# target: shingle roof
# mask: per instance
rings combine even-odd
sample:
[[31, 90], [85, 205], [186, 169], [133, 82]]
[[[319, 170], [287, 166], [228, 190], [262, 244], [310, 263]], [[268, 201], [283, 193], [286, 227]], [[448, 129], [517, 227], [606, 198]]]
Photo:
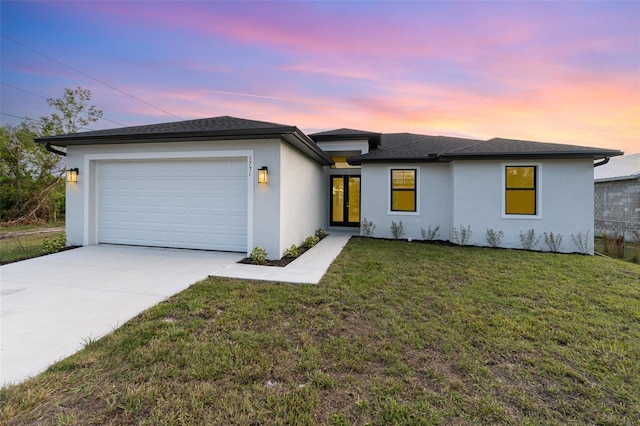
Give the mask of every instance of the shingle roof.
[[378, 148], [360, 156], [350, 158], [348, 161], [354, 164], [359, 164], [363, 162], [372, 162], [403, 161], [403, 162], [424, 160], [433, 161], [437, 160], [440, 155], [445, 152], [476, 144], [479, 140], [438, 136], [431, 136], [407, 133], [394, 133], [390, 134], [382, 134]]
[[637, 154], [627, 155], [611, 159], [609, 163], [598, 167], [594, 169], [594, 178], [597, 182], [602, 181], [620, 180], [640, 178], [640, 153]]
[[244, 119], [227, 116], [119, 128], [44, 137], [35, 139], [40, 144], [61, 146], [136, 143], [169, 142], [208, 141], [222, 140], [281, 138], [307, 155], [325, 165], [334, 164], [329, 156], [323, 151], [306, 135], [296, 127], [275, 123]]
[[203, 136], [207, 135], [224, 136], [258, 135], [280, 133], [292, 133], [296, 130], [296, 126], [289, 126], [275, 123], [243, 119], [227, 116], [145, 125], [93, 131], [39, 138], [38, 141], [43, 143], [48, 142], [60, 146], [78, 144], [77, 141], [91, 141], [95, 143], [100, 139], [110, 139], [114, 140], [138, 138], [150, 138], [168, 136], [175, 138], [183, 136]]
[[332, 137], [337, 136], [341, 137], [356, 136], [361, 136], [366, 137], [377, 133], [369, 131], [356, 130], [354, 129], [343, 128], [321, 132], [314, 133], [309, 135], [312, 139], [319, 139], [325, 137]]
[[351, 164], [360, 164], [370, 162], [384, 162], [447, 161], [467, 159], [520, 158], [534, 159], [551, 158], [586, 158], [599, 159], [611, 156], [622, 155], [622, 151], [589, 147], [498, 138], [494, 138], [487, 141], [441, 136], [431, 136], [400, 133], [398, 134], [382, 134], [380, 146], [375, 150], [361, 156], [353, 157], [348, 160]]

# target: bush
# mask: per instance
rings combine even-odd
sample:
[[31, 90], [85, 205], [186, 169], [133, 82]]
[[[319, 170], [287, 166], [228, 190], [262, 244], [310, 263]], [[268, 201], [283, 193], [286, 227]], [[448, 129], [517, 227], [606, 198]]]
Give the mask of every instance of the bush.
[[292, 244], [284, 253], [284, 257], [293, 258], [297, 258], [300, 254], [298, 247], [294, 244]]
[[395, 239], [399, 239], [403, 237], [404, 235], [403, 224], [401, 220], [397, 225], [396, 222], [392, 221], [391, 226], [391, 233], [393, 238]]
[[368, 222], [366, 218], [363, 218], [361, 222], [361, 226], [360, 227], [361, 231], [361, 235], [365, 237], [372, 237], [373, 235], [373, 231], [375, 230], [375, 226], [373, 222], [369, 221]]
[[590, 231], [588, 231], [583, 235], [581, 231], [575, 237], [572, 233], [571, 238], [573, 242], [577, 247], [579, 252], [583, 254], [590, 254], [593, 248], [592, 244], [593, 240], [590, 236]]
[[460, 232], [455, 228], [452, 229], [452, 239], [455, 244], [464, 245], [468, 242], [471, 236], [472, 232], [470, 226], [468, 226], [465, 228], [460, 224]]
[[500, 247], [503, 236], [504, 238], [504, 233], [501, 231], [495, 231], [492, 229], [487, 229], [486, 234], [486, 239], [488, 243], [490, 246], [495, 248]]
[[544, 236], [545, 244], [546, 244], [550, 252], [558, 252], [562, 242], [562, 238], [563, 238], [562, 234], [558, 234], [554, 236], [553, 232], [550, 232], [549, 236], [545, 231]]
[[303, 244], [304, 247], [310, 248], [315, 246], [320, 240], [320, 238], [316, 236], [310, 236], [306, 238]]
[[430, 225], [426, 231], [422, 228], [421, 229], [422, 239], [425, 240], [432, 240], [436, 239], [439, 235], [438, 230], [439, 232], [439, 226], [436, 226], [436, 228], [432, 230]]
[[254, 247], [249, 257], [250, 262], [253, 264], [258, 265], [262, 265], [266, 264], [267, 251], [263, 248], [257, 246], [255, 247]]
[[66, 247], [67, 242], [65, 233], [61, 235], [53, 238], [44, 238], [42, 245], [42, 252], [46, 254], [56, 253], [62, 250]]
[[315, 231], [315, 235], [320, 239], [321, 239], [325, 238], [328, 235], [326, 231], [324, 229], [320, 228], [319, 228]]
[[532, 250], [540, 241], [541, 237], [536, 238], [534, 229], [530, 229], [526, 232], [520, 232], [520, 240], [522, 245], [524, 249], [528, 250]]

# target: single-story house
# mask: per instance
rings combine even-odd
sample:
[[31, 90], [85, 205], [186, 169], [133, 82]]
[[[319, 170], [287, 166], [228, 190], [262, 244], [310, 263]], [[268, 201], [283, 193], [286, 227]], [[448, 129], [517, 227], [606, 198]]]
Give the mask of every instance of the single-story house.
[[388, 134], [342, 129], [307, 135], [297, 127], [225, 116], [221, 117], [77, 133], [38, 138], [50, 151], [61, 152], [54, 147], [65, 147], [68, 173], [66, 233], [70, 245], [117, 244], [231, 251], [250, 253], [255, 245], [267, 250], [269, 259], [279, 258], [292, 243], [298, 245], [317, 229], [358, 231], [364, 218], [375, 227], [373, 237], [391, 237], [391, 222], [403, 223], [404, 238], [422, 239], [422, 230], [438, 230], [433, 238], [455, 241], [458, 230], [472, 230], [466, 244], [487, 245], [486, 230], [501, 232], [501, 247], [521, 248], [520, 233], [533, 229], [539, 237], [546, 232], [565, 235], [558, 251], [573, 252], [570, 234], [593, 232], [593, 161], [623, 154], [616, 150], [505, 139], [480, 140], [401, 133]]
[[594, 226], [596, 235], [606, 234], [613, 237], [624, 236], [626, 241], [633, 241], [640, 238], [640, 153], [614, 158], [607, 164], [595, 169], [594, 173], [595, 185], [595, 221]]

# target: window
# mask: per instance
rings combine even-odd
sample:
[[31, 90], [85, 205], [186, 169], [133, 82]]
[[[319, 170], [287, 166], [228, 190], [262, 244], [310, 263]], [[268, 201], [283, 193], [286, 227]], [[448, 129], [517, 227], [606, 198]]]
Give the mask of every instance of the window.
[[416, 169], [391, 169], [391, 211], [416, 212]]
[[505, 166], [505, 215], [537, 215], [537, 166]]

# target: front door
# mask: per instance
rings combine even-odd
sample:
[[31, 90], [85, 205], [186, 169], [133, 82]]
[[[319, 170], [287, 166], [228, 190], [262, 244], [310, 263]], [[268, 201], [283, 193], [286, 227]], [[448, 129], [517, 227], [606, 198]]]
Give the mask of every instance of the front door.
[[331, 183], [332, 193], [331, 197], [330, 226], [351, 226], [355, 227], [360, 225], [360, 176], [331, 176]]

